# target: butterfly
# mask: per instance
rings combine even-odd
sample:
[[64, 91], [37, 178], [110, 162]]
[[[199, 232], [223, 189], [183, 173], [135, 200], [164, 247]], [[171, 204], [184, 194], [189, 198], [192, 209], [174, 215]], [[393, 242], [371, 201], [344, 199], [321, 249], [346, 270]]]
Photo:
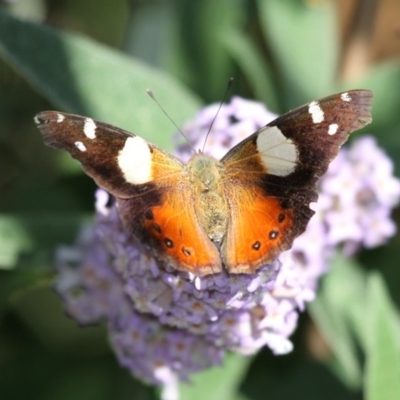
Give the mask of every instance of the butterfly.
[[117, 199], [119, 214], [125, 228], [159, 259], [178, 270], [190, 272], [197, 276], [219, 273], [225, 268], [230, 274], [253, 273], [261, 266], [273, 262], [281, 252], [290, 248], [295, 238], [303, 232], [314, 212], [309, 205], [317, 200], [316, 184], [351, 133], [371, 122], [372, 92], [367, 90], [353, 90], [329, 96], [294, 109], [272, 121], [236, 145], [219, 161], [199, 151], [185, 164], [171, 154], [135, 135], [114, 126], [85, 117], [46, 110], [36, 115], [35, 120], [46, 145], [68, 152], [82, 164], [83, 169], [94, 181]]

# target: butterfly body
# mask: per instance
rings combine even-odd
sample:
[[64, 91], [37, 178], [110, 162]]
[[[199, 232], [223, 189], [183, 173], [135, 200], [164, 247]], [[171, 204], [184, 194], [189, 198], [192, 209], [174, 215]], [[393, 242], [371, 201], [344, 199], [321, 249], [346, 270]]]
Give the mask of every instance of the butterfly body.
[[215, 242], [221, 242], [226, 231], [228, 220], [228, 208], [224, 192], [224, 184], [223, 179], [224, 175], [224, 166], [220, 162], [209, 156], [202, 154], [195, 154], [188, 162], [187, 167], [189, 174], [189, 179], [193, 188], [193, 196], [194, 206], [199, 223], [211, 240]]
[[86, 173], [117, 198], [120, 217], [127, 230], [154, 253], [160, 260], [182, 271], [187, 271], [199, 276], [221, 272], [223, 268], [232, 273], [252, 273], [262, 265], [274, 261], [282, 251], [290, 248], [294, 239], [305, 230], [307, 224], [313, 213], [309, 205], [317, 200], [316, 183], [351, 132], [362, 127], [371, 121], [370, 113], [372, 93], [365, 90], [354, 90], [333, 95], [298, 108], [278, 118], [251, 135], [234, 147], [219, 161], [202, 153], [195, 153], [186, 165], [174, 156], [137, 136], [116, 127], [84, 117], [51, 111], [40, 112], [35, 119], [47, 145], [67, 151], [81, 163]]

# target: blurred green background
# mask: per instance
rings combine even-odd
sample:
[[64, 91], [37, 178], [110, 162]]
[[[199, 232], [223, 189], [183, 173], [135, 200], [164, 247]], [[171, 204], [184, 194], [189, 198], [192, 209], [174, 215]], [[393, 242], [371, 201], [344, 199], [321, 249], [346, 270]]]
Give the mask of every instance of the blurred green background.
[[[400, 6], [399, 0], [136, 0], [16, 0], [0, 3], [0, 399], [158, 399], [157, 391], [136, 380], [118, 365], [108, 346], [105, 327], [80, 328], [63, 314], [61, 301], [52, 291], [54, 249], [59, 243], [72, 243], [80, 223], [92, 217], [94, 184], [68, 156], [45, 147], [32, 119], [39, 110], [53, 109], [84, 114], [128, 129], [166, 148], [172, 148], [171, 135], [176, 130], [144, 92], [150, 87], [178, 125], [190, 119], [201, 105], [221, 100], [229, 77], [236, 78], [231, 94], [263, 101], [273, 112], [281, 113], [301, 104], [338, 91], [354, 88], [374, 90], [373, 123], [365, 130], [374, 134], [394, 161], [398, 176], [400, 171]], [[287, 356], [273, 357], [267, 349], [250, 360], [232, 358], [237, 368], [209, 372], [196, 378], [197, 385], [186, 390], [183, 398], [202, 399], [204, 385], [215, 385], [215, 399], [220, 398], [218, 387], [230, 387], [229, 398], [282, 400], [297, 399], [400, 399], [400, 334], [398, 312], [400, 301], [400, 239], [398, 234], [387, 246], [362, 253], [357, 261], [339, 260], [330, 274], [325, 277], [318, 299], [302, 317], [294, 338], [295, 350]], [[367, 339], [359, 330], [368, 331]]]

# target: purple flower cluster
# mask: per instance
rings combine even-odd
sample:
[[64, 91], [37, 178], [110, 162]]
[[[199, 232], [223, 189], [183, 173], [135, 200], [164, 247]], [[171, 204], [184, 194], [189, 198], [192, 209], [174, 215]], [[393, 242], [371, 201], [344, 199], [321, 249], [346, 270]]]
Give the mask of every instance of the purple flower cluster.
[[[108, 206], [109, 195], [101, 189], [97, 193], [97, 218], [93, 225], [83, 229], [74, 246], [59, 249], [56, 290], [63, 297], [67, 312], [81, 324], [91, 324], [105, 319], [108, 323], [110, 340], [120, 363], [141, 379], [175, 390], [178, 380], [187, 380], [192, 373], [220, 364], [227, 350], [249, 355], [267, 344], [276, 355], [292, 351], [292, 344], [288, 338], [296, 328], [299, 313], [315, 296], [319, 277], [328, 270], [330, 257], [338, 246], [350, 254], [360, 246], [371, 247], [384, 243], [396, 231], [389, 214], [400, 198], [400, 181], [393, 177], [392, 162], [369, 136], [355, 141], [349, 149], [343, 149], [320, 182], [320, 200], [314, 205], [316, 213], [311, 220], [305, 233], [296, 240], [292, 249], [283, 253], [274, 264], [262, 266], [254, 275], [230, 275], [225, 272], [201, 278], [169, 268], [145, 253], [121, 226], [116, 205]], [[222, 106], [204, 151], [220, 159], [230, 148], [275, 117], [263, 105], [236, 97], [227, 105]], [[212, 105], [199, 112], [196, 118], [183, 129], [194, 148], [202, 148], [211, 122], [218, 106]], [[177, 153], [185, 162], [193, 153], [189, 145], [180, 144]]]
[[332, 163], [325, 177], [321, 182], [321, 196], [324, 200], [319, 202], [319, 209], [329, 227], [327, 242], [333, 246], [343, 243], [350, 250], [354, 251], [361, 245], [368, 248], [380, 245], [395, 233], [396, 228], [390, 217], [391, 209], [399, 202], [400, 190], [399, 180], [393, 176], [393, 165], [391, 161], [383, 151], [377, 147], [376, 141], [371, 135], [355, 141], [349, 149], [343, 149]]

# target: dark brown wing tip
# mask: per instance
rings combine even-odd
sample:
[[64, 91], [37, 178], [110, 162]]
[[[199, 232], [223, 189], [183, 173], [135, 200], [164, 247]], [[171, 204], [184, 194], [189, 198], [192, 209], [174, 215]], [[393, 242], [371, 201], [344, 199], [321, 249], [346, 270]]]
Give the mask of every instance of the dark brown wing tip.
[[58, 115], [62, 115], [63, 114], [55, 111], [42, 111], [35, 115], [34, 120], [35, 123], [39, 128], [44, 125], [48, 124], [48, 123], [57, 121]]
[[353, 129], [356, 130], [360, 129], [372, 122], [372, 115], [371, 113], [373, 96], [373, 92], [369, 90], [363, 89], [355, 89], [353, 90], [345, 91], [340, 93], [341, 96], [349, 96], [351, 102], [359, 109], [356, 120], [354, 122]]
[[347, 111], [355, 115], [351, 128], [350, 133], [355, 131], [363, 128], [372, 122], [372, 117], [371, 112], [372, 106], [372, 102], [374, 95], [371, 90], [361, 89], [352, 89], [354, 90], [349, 90], [339, 93], [340, 96], [343, 101], [347, 102], [351, 105]]
[[371, 90], [365, 89], [352, 89], [350, 90], [341, 92], [340, 94], [343, 95], [347, 93], [348, 94], [354, 99], [354, 97], [357, 97], [360, 101], [361, 102], [365, 101], [367, 105], [367, 103], [372, 103], [373, 93]]
[[61, 138], [59, 130], [62, 124], [67, 115], [57, 111], [41, 111], [34, 117], [34, 121], [41, 134], [42, 134], [43, 140], [46, 145], [56, 149], [63, 149], [69, 151], [65, 146], [65, 141]]

